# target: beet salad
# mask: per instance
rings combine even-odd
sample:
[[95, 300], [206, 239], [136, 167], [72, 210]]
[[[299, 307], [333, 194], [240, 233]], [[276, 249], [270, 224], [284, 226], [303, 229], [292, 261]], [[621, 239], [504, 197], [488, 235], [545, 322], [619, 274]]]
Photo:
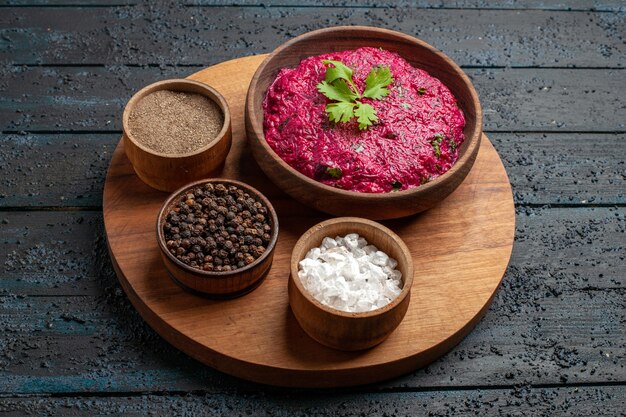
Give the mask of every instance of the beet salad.
[[459, 145], [464, 141], [464, 116], [450, 90], [440, 81], [423, 70], [413, 67], [397, 54], [377, 48], [367, 47], [316, 56], [303, 60], [295, 69], [283, 68], [268, 90], [264, 102], [264, 134], [269, 145], [286, 163], [305, 175], [330, 186], [358, 192], [379, 193], [409, 189], [425, 183], [445, 173], [457, 161]]

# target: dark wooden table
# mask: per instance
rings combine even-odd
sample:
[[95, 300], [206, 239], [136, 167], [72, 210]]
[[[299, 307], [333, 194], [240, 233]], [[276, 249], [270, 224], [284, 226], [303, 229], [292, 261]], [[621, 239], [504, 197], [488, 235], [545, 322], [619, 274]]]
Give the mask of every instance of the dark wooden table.
[[[260, 6], [249, 0], [196, 0], [186, 5], [163, 2], [129, 4], [124, 0], [3, 0], [0, 11], [0, 414], [7, 415], [303, 415], [548, 415], [624, 415], [626, 399], [626, 261], [626, 165], [626, 7], [622, 1], [464, 0], [444, 1], [267, 0]], [[490, 311], [469, 337], [447, 355], [426, 368], [383, 384], [330, 392], [290, 391], [253, 384], [216, 372], [175, 350], [149, 328], [129, 303], [112, 270], [106, 248], [101, 211], [103, 181], [110, 156], [119, 139], [122, 108], [139, 87], [164, 78], [181, 77], [218, 62], [245, 55], [268, 52], [290, 37], [316, 28], [341, 24], [363, 24], [392, 28], [421, 38], [449, 54], [473, 79], [483, 104], [485, 130], [501, 155], [512, 182], [517, 212], [516, 244], [508, 271]]]

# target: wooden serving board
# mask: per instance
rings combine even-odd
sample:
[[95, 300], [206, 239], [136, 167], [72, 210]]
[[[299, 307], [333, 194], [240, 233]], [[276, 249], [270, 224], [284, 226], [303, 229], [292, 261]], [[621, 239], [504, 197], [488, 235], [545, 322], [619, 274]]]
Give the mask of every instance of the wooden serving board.
[[160, 258], [156, 237], [156, 215], [168, 194], [151, 189], [139, 180], [126, 157], [121, 143], [114, 152], [104, 188], [104, 220], [111, 257], [122, 286], [144, 319], [167, 341], [194, 358], [221, 371], [243, 378], [272, 385], [306, 387], [328, 387], [358, 385], [395, 377], [426, 365], [448, 351], [466, 336], [486, 311], [500, 283], [510, 258], [514, 236], [515, 213], [510, 184], [499, 156], [485, 136], [473, 169], [458, 189], [434, 209], [409, 218], [383, 222], [404, 239], [414, 258], [415, 274], [410, 305], [404, 320], [395, 332], [379, 346], [360, 352], [343, 352], [324, 347], [311, 339], [301, 330], [289, 308], [287, 290], [291, 249], [301, 234], [314, 224], [329, 217], [298, 203], [282, 192], [266, 178], [253, 159], [245, 138], [243, 113], [247, 87], [255, 70], [265, 56], [261, 55], [237, 59], [207, 68], [189, 77], [213, 86], [225, 96], [232, 114], [233, 144], [221, 176], [246, 182], [258, 189], [270, 199], [277, 211], [280, 224], [280, 233], [271, 270], [263, 284], [251, 293], [233, 300], [213, 301], [184, 291], [170, 279]]

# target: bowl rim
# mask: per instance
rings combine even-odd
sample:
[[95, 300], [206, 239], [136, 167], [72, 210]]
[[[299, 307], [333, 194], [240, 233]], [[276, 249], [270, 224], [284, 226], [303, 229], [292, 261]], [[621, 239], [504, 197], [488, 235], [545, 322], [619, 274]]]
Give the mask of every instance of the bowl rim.
[[[278, 217], [274, 208], [268, 199], [259, 191], [253, 187], [240, 181], [223, 178], [211, 178], [197, 181], [185, 185], [170, 194], [161, 207], [159, 211], [156, 223], [157, 233], [157, 239], [161, 252], [176, 266], [187, 272], [197, 275], [203, 278], [214, 279], [222, 279], [228, 277], [232, 277], [253, 269], [264, 261], [274, 251], [278, 238], [279, 226]], [[229, 271], [206, 271], [194, 268], [186, 264], [179, 260], [170, 253], [165, 244], [165, 239], [163, 231], [163, 221], [165, 218], [166, 212], [180, 195], [192, 188], [207, 183], [218, 183], [232, 185], [236, 186], [253, 195], [267, 207], [272, 219], [272, 235], [269, 243], [264, 253], [253, 262], [241, 268]]]
[[[326, 192], [334, 193], [343, 197], [361, 199], [365, 201], [382, 200], [403, 200], [408, 196], [424, 194], [437, 188], [465, 166], [472, 159], [475, 149], [479, 146], [482, 133], [482, 109], [478, 95], [470, 79], [454, 61], [441, 51], [429, 44], [415, 37], [396, 31], [377, 27], [357, 25], [353, 26], [336, 26], [310, 31], [293, 38], [277, 47], [264, 59], [255, 72], [251, 81], [247, 94], [245, 107], [247, 120], [261, 120], [261, 123], [251, 123], [254, 134], [259, 138], [258, 142], [264, 149], [279, 165], [301, 180], [312, 186], [317, 187]], [[440, 57], [463, 82], [468, 89], [472, 100], [476, 105], [476, 127], [470, 136], [465, 138], [464, 143], [468, 142], [465, 152], [448, 171], [425, 184], [405, 190], [382, 193], [369, 193], [340, 189], [317, 181], [303, 174], [285, 162], [269, 145], [265, 138], [263, 126], [263, 110], [259, 113], [255, 107], [253, 93], [258, 93], [258, 89], [252, 87], [257, 84], [261, 74], [273, 58], [284, 50], [303, 40], [327, 34], [364, 31], [377, 32], [396, 37], [405, 42], [412, 43]], [[262, 91], [264, 96], [268, 91]]]
[[[197, 81], [186, 79], [167, 79], [152, 83], [142, 88], [134, 94], [127, 103], [122, 114], [122, 122], [123, 134], [127, 138], [137, 147], [143, 151], [154, 156], [174, 159], [191, 157], [202, 153], [213, 147], [225, 137], [231, 124], [231, 116], [229, 107], [225, 98], [215, 89], [207, 84]], [[195, 91], [190, 93], [200, 94], [218, 105], [224, 117], [222, 128], [215, 137], [205, 145], [195, 150], [183, 154], [171, 153], [160, 153], [142, 144], [132, 135], [129, 123], [130, 115], [140, 101], [148, 95], [157, 91], [168, 90], [176, 92], [189, 93], [191, 92], [179, 89], [181, 84], [184, 85], [195, 86], [204, 91], [200, 92]]]
[[[411, 291], [414, 279], [414, 267], [412, 255], [410, 251], [402, 239], [393, 231], [380, 223], [367, 219], [359, 217], [335, 217], [316, 224], [307, 230], [298, 240], [295, 244], [290, 259], [290, 278], [302, 296], [317, 308], [335, 316], [351, 319], [365, 319], [382, 315], [394, 309], [403, 302], [405, 298], [409, 296]], [[303, 284], [298, 275], [300, 259], [295, 260], [295, 249], [303, 246], [304, 242], [308, 241], [312, 235], [322, 231], [332, 225], [355, 222], [380, 231], [387, 235], [389, 235], [408, 260], [408, 264], [406, 268], [409, 276], [407, 277], [403, 276], [403, 286], [399, 295], [386, 305], [377, 309], [365, 312], [346, 312], [323, 304], [315, 298], [305, 289]], [[376, 243], [367, 241], [371, 244]]]

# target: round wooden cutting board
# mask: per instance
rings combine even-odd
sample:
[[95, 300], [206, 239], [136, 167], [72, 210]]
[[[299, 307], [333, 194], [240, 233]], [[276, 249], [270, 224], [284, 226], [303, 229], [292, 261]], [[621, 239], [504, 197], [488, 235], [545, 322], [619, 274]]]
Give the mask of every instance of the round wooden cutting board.
[[466, 336], [486, 311], [500, 283], [510, 258], [514, 236], [515, 213], [510, 184], [501, 160], [489, 140], [484, 137], [473, 169], [458, 189], [434, 209], [409, 218], [383, 222], [404, 239], [414, 258], [415, 274], [409, 309], [402, 323], [386, 341], [374, 348], [358, 352], [343, 352], [324, 347], [308, 337], [300, 328], [289, 308], [287, 290], [291, 249], [301, 234], [314, 224], [329, 217], [298, 203], [283, 193], [267, 179], [252, 158], [244, 133], [244, 104], [248, 84], [264, 55], [231, 60], [203, 70], [188, 77], [212, 85], [227, 98], [232, 115], [233, 145], [221, 176], [240, 180], [257, 188], [271, 200], [279, 216], [280, 232], [272, 268], [263, 284], [251, 293], [233, 300], [213, 301], [184, 291], [170, 279], [161, 260], [156, 239], [156, 215], [168, 194], [149, 188], [135, 175], [120, 143], [113, 155], [106, 181], [103, 198], [105, 227], [112, 260], [123, 288], [144, 319], [167, 341], [194, 358], [221, 371], [249, 380], [275, 385], [305, 387], [328, 387], [358, 385], [388, 379], [424, 366], [448, 351]]

